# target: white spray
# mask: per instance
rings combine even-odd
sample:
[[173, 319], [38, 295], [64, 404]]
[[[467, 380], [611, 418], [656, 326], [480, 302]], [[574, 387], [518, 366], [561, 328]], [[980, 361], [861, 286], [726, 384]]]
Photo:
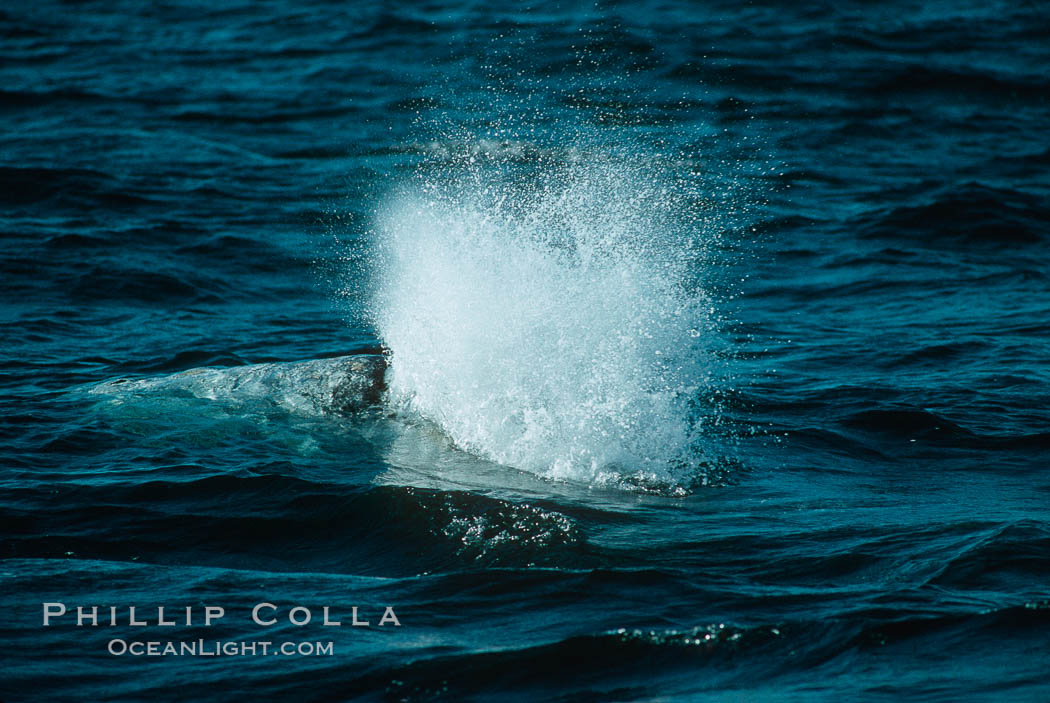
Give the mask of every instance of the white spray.
[[459, 176], [432, 172], [391, 200], [378, 219], [377, 288], [371, 311], [379, 333], [390, 352], [389, 398], [400, 410], [416, 413], [439, 425], [458, 447], [489, 459], [552, 478], [596, 482], [631, 480], [676, 484], [693, 479], [703, 459], [704, 432], [717, 421], [718, 410], [711, 398], [718, 366], [712, 350], [718, 339], [711, 302], [703, 290], [701, 273], [713, 234], [696, 212], [700, 198], [683, 182], [668, 183], [662, 167], [619, 159], [581, 156], [576, 152], [540, 156], [538, 166], [492, 155], [466, 150]]

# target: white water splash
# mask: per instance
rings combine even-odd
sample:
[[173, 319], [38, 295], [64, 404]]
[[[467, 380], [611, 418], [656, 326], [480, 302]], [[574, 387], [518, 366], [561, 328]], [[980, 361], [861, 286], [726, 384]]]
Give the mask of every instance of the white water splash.
[[553, 478], [597, 482], [632, 480], [679, 483], [694, 478], [702, 461], [705, 429], [717, 421], [718, 410], [710, 400], [717, 368], [712, 349], [718, 342], [712, 305], [698, 278], [712, 235], [694, 213], [698, 195], [683, 184], [666, 185], [659, 170], [611, 159], [571, 158], [545, 164], [527, 176], [499, 161], [482, 168], [483, 156], [469, 153], [464, 177], [450, 178], [447, 172], [422, 176], [422, 183], [393, 200], [379, 218], [378, 288], [371, 313], [391, 356], [387, 380], [391, 402], [438, 424], [457, 446], [485, 458]]

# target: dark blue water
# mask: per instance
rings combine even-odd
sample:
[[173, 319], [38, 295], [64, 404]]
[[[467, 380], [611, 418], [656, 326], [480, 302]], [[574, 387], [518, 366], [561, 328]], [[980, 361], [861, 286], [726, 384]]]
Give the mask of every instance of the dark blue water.
[[[175, 3], [6, 3], [0, 11], [0, 559], [0, 697], [4, 700], [816, 700], [1050, 700], [1050, 142], [1050, 11], [1038, 3], [779, 4], [553, 3], [528, 6], [305, 2]], [[110, 653], [114, 642], [327, 643], [333, 652], [316, 656], [142, 656]], [[101, 625], [77, 627], [75, 607], [99, 606]], [[157, 625], [157, 609], [193, 615], [192, 624]], [[272, 602], [277, 623], [255, 625], [251, 609]], [[226, 616], [205, 627], [204, 606], [223, 606]], [[69, 610], [43, 627], [44, 602]], [[310, 608], [309, 625], [288, 622], [293, 607]], [[388, 605], [401, 625], [378, 624]], [[151, 624], [130, 626], [130, 605]], [[323, 606], [343, 627], [321, 625]], [[354, 606], [369, 627], [350, 626]]]

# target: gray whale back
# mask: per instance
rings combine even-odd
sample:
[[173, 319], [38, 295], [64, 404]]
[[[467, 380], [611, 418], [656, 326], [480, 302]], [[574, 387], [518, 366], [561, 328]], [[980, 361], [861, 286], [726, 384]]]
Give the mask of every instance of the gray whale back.
[[90, 393], [110, 396], [119, 403], [133, 402], [137, 399], [189, 396], [227, 406], [240, 407], [248, 405], [277, 406], [294, 413], [314, 415], [335, 412], [355, 412], [380, 403], [385, 389], [386, 357], [381, 354], [357, 354], [302, 362], [277, 362], [225, 368], [197, 368], [165, 376], [134, 379], [116, 379], [91, 387]]
[[332, 389], [331, 404], [334, 409], [344, 411], [354, 411], [379, 403], [386, 388], [385, 376], [388, 364], [386, 357], [381, 355], [356, 355], [337, 358], [343, 362], [343, 380]]

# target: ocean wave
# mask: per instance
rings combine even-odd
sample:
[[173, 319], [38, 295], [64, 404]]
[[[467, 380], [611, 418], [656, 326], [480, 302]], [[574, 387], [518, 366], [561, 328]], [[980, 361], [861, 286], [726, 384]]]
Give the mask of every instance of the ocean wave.
[[[103, 486], [94, 481], [57, 489], [21, 488], [8, 498], [23, 507], [8, 510], [8, 557], [100, 559], [254, 568], [293, 572], [308, 560], [310, 570], [332, 573], [361, 573], [360, 563], [368, 563], [368, 573], [399, 575], [482, 567], [526, 568], [574, 563], [580, 569], [600, 562], [573, 516], [534, 502], [505, 500], [462, 491], [445, 491], [404, 486], [372, 486], [364, 490], [336, 483], [321, 483], [284, 475], [201, 475], [187, 466], [188, 478], [174, 481], [171, 467], [168, 478], [127, 482], [126, 477], [111, 477]], [[23, 508], [28, 505], [48, 506], [45, 515]], [[147, 532], [125, 533], [132, 525], [150, 526]], [[223, 545], [239, 553], [234, 561], [227, 557]], [[198, 553], [198, 546], [208, 544], [210, 555]], [[108, 537], [116, 532], [125, 535], [117, 541]]]
[[[438, 655], [384, 668], [343, 685], [338, 691], [383, 689], [390, 699], [411, 700], [484, 694], [491, 699], [525, 700], [524, 693], [537, 697], [547, 691], [551, 679], [536, 673], [558, 672], [559, 700], [646, 700], [660, 697], [661, 687], [653, 682], [675, 678], [677, 696], [724, 695], [741, 689], [754, 696], [756, 680], [770, 682], [769, 695], [778, 699], [785, 695], [811, 699], [814, 688], [810, 676], [818, 670], [823, 676], [821, 691], [831, 699], [857, 691], [851, 673], [858, 656], [933, 646], [956, 653], [997, 636], [1030, 637], [1050, 621], [1050, 608], [1043, 601], [980, 612], [881, 612], [857, 613], [855, 620], [805, 621], [742, 625], [720, 622], [678, 629], [619, 628], [604, 633], [575, 636], [556, 641], [468, 654]], [[916, 693], [918, 684], [908, 679], [900, 680], [898, 663], [879, 690], [893, 697]], [[1030, 662], [1011, 683], [1025, 686], [1038, 672], [1038, 663]], [[810, 673], [802, 683], [797, 680], [799, 670]], [[1021, 655], [1021, 647], [1012, 647], [1013, 655]], [[934, 694], [938, 687], [934, 682], [929, 689]]]
[[85, 205], [102, 205], [106, 207], [133, 208], [153, 204], [153, 200], [123, 187], [116, 176], [101, 171], [79, 168], [64, 168], [0, 166], [0, 202], [11, 206], [36, 205], [46, 202], [65, 207], [81, 207]]
[[984, 245], [998, 249], [1004, 246], [1019, 247], [1045, 242], [1050, 226], [1050, 206], [1044, 199], [1017, 189], [1003, 189], [973, 182], [963, 185], [947, 187], [926, 198], [927, 204], [897, 207], [874, 216], [866, 217], [857, 224], [864, 235], [906, 240], [913, 244], [933, 246], [948, 246], [962, 241], [970, 245]]

